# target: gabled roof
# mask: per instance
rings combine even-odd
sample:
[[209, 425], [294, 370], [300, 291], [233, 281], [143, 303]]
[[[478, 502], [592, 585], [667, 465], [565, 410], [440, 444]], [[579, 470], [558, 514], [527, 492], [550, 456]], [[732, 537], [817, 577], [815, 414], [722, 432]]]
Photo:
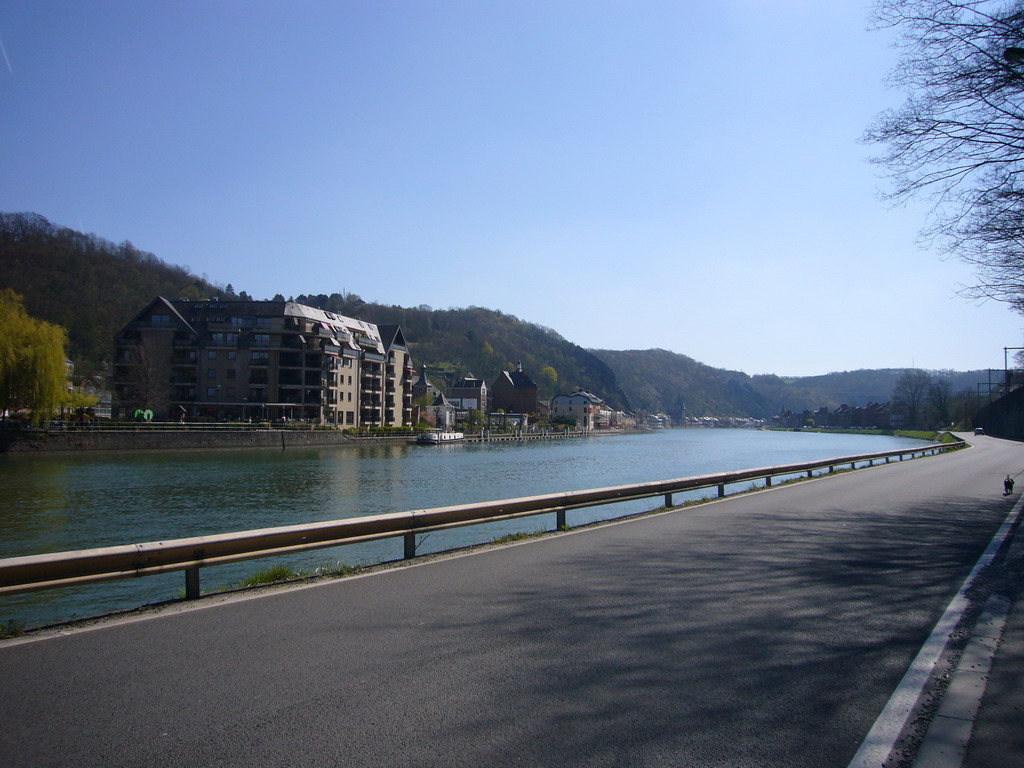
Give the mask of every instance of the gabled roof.
[[509, 372], [504, 370], [500, 372], [498, 377], [492, 385], [492, 388], [497, 389], [499, 382], [503, 380], [507, 381], [508, 385], [514, 388], [515, 384], [513, 381]]
[[515, 387], [520, 388], [537, 388], [537, 384], [521, 369], [508, 373], [508, 375]]
[[587, 400], [596, 405], [603, 405], [604, 401], [600, 398], [592, 393], [584, 389], [578, 389], [570, 395], [562, 394], [556, 395], [552, 402], [560, 398], [574, 398]]
[[400, 325], [394, 324], [385, 324], [377, 326], [382, 341], [384, 345], [385, 350], [389, 350], [395, 347], [399, 347], [405, 349], [407, 345], [402, 331]]
[[452, 389], [483, 389], [487, 386], [483, 379], [475, 378], [471, 372], [468, 375], [459, 379]]
[[153, 314], [155, 310], [158, 313], [167, 312], [178, 323], [195, 334], [195, 330], [189, 322], [185, 319], [174, 305], [164, 297], [159, 296], [152, 301], [130, 321], [129, 325], [133, 325], [139, 322], [142, 317]]
[[523, 370], [520, 362], [515, 371], [501, 371], [498, 377], [492, 387], [496, 387], [499, 381], [505, 380], [511, 387], [519, 389], [538, 389], [537, 385]]

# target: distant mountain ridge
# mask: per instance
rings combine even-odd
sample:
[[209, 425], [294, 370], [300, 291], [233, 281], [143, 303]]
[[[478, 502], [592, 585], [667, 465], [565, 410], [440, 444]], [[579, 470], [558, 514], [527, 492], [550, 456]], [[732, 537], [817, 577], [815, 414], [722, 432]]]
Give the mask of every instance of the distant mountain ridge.
[[[542, 399], [580, 387], [590, 390], [618, 409], [692, 416], [747, 416], [767, 418], [786, 408], [795, 412], [824, 406], [857, 405], [888, 400], [903, 369], [864, 370], [785, 379], [713, 368], [678, 353], [665, 350], [587, 350], [565, 339], [555, 331], [498, 311], [474, 306], [440, 310], [424, 306], [409, 308], [367, 302], [350, 293], [296, 295], [293, 300], [376, 323], [401, 325], [417, 366], [425, 365], [436, 384], [452, 383], [456, 377], [471, 373], [490, 382], [520, 363], [539, 385]], [[216, 297], [245, 300], [246, 294], [193, 275], [187, 268], [171, 265], [127, 242], [118, 244], [54, 224], [34, 213], [0, 213], [0, 288], [11, 288], [24, 297], [29, 314], [68, 328], [73, 359], [84, 369], [97, 368], [111, 359], [114, 334], [154, 297], [202, 299]], [[936, 372], [950, 381], [955, 391], [974, 388], [986, 372]]]

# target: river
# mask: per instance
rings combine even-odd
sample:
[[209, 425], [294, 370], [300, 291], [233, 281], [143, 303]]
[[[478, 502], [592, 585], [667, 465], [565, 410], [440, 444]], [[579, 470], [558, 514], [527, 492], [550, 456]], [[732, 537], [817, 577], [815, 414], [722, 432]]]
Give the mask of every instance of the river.
[[[0, 456], [0, 558], [170, 539], [564, 491], [650, 481], [896, 449], [920, 442], [889, 436], [693, 428], [570, 440], [458, 444], [445, 446], [359, 445], [324, 448]], [[28, 627], [119, 610], [182, 596], [185, 577], [176, 573], [0, 598], [0, 626], [11, 622]], [[281, 561], [298, 570], [371, 563], [401, 558], [402, 542], [395, 539], [203, 569], [203, 592], [235, 585], [247, 576]], [[425, 534], [419, 539], [419, 554], [488, 541], [509, 533], [553, 528], [553, 515]], [[568, 512], [569, 526], [658, 507], [661, 498]]]

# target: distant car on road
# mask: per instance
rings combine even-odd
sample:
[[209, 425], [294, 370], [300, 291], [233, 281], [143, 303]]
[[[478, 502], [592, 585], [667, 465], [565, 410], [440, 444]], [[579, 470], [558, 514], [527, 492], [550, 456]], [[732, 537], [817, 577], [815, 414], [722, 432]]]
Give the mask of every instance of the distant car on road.
[[975, 436], [976, 435], [983, 435], [985, 434], [984, 429], [980, 427], [976, 427], [974, 431]]

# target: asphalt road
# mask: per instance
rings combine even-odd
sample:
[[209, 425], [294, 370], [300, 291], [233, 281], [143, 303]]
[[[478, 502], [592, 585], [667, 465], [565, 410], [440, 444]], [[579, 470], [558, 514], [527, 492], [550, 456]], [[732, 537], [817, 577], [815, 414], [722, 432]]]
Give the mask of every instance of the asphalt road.
[[1002, 495], [1001, 479], [1024, 470], [1024, 445], [981, 437], [971, 450], [821, 479], [663, 515], [391, 571], [38, 640], [0, 643], [0, 766], [452, 766], [805, 766], [813, 768], [846, 767], [939, 616], [1015, 502]]

